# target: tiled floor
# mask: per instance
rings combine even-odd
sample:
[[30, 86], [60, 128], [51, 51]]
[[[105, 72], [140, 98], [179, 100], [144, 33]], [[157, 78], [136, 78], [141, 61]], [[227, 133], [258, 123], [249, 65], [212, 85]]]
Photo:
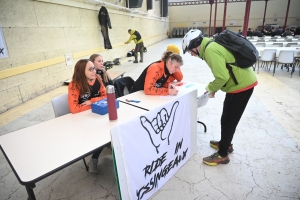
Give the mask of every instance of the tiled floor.
[[[200, 120], [206, 123], [208, 129], [207, 133], [203, 133], [203, 127], [198, 126], [197, 152], [151, 199], [155, 200], [208, 199], [250, 199], [300, 199], [300, 80], [298, 68], [291, 79], [289, 73], [278, 68], [274, 77], [271, 72], [261, 69], [257, 75], [259, 83], [237, 128], [233, 141], [234, 151], [230, 156], [230, 164], [222, 165], [212, 167], [202, 164], [202, 158], [211, 154], [216, 151], [209, 146], [209, 139], [220, 139], [220, 117], [222, 110], [222, 105], [225, 94], [221, 92], [217, 92], [215, 99], [210, 99], [206, 106], [198, 110], [198, 116]], [[99, 169], [98, 175], [89, 174], [85, 169], [82, 160], [37, 183], [34, 190], [37, 198], [41, 200], [48, 199], [56, 200], [61, 199], [69, 200], [102, 199], [112, 200], [119, 199], [114, 175], [113, 166], [110, 150], [105, 149], [102, 154], [98, 165]], [[6, 134], [19, 129], [54, 118], [54, 114], [50, 100], [55, 96], [68, 91], [65, 85], [55, 90], [30, 101], [18, 107], [0, 115], [0, 135]], [[0, 200], [8, 199], [12, 200], [27, 199], [25, 187], [21, 186], [17, 180], [2, 153], [0, 153]], [[181, 47], [181, 39], [168, 39], [149, 47], [144, 59], [144, 63], [135, 64], [127, 61], [133, 58], [124, 58], [121, 65], [110, 70], [126, 70], [126, 75], [136, 79], [144, 68], [154, 61], [158, 60], [168, 44], [173, 43]], [[182, 69], [185, 81], [195, 82], [205, 84], [213, 80], [213, 76], [203, 60], [184, 55], [184, 65]], [[43, 159], [47, 159], [47, 155], [42, 158], [36, 158], [36, 162], [43, 162]]]

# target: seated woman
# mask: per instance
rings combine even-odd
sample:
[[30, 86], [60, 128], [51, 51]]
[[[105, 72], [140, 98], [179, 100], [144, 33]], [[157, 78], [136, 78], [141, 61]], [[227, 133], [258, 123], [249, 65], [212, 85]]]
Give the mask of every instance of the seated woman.
[[108, 85], [113, 85], [113, 82], [106, 71], [103, 64], [103, 57], [101, 55], [97, 54], [92, 54], [94, 55], [91, 55], [89, 59], [92, 61], [96, 69], [96, 73], [100, 76], [101, 76], [103, 82], [105, 87]]
[[174, 88], [169, 88], [169, 84], [175, 80], [180, 81], [183, 79], [182, 71], [181, 73], [180, 68], [183, 64], [183, 61], [180, 55], [167, 50], [163, 55], [162, 59], [149, 65], [142, 73], [138, 79], [136, 80], [131, 89], [130, 92], [131, 93], [141, 90], [144, 90], [145, 94], [150, 95], [178, 95], [178, 90]]
[[[75, 114], [76, 113], [91, 109], [91, 104], [100, 100], [106, 98], [106, 90], [102, 81], [100, 77], [96, 73], [94, 65], [90, 60], [86, 59], [81, 59], [76, 63], [72, 80], [68, 87], [68, 102], [71, 113]], [[98, 158], [103, 148], [100, 149], [93, 154], [91, 159], [88, 164], [88, 168], [90, 173], [97, 173], [97, 168]]]

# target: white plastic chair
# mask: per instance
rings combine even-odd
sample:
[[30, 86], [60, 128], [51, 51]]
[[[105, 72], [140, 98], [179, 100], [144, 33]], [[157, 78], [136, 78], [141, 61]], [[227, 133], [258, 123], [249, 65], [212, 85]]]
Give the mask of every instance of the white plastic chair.
[[[65, 115], [70, 113], [70, 111], [68, 103], [68, 94], [64, 94], [59, 96], [58, 96], [54, 98], [51, 100], [55, 116], [55, 118]], [[84, 158], [83, 157], [83, 161], [87, 171], [88, 171], [88, 167]]]
[[256, 47], [265, 47], [266, 45], [266, 43], [257, 43], [253, 45]]
[[272, 43], [274, 44], [270, 45], [270, 47], [283, 47], [283, 43]]
[[[262, 53], [261, 57], [259, 61], [262, 62], [262, 67], [265, 63], [265, 65], [268, 70], [268, 63], [270, 63], [269, 70], [270, 70], [272, 62], [274, 62], [274, 66], [276, 66], [276, 54], [277, 50], [275, 49], [265, 49]], [[257, 73], [259, 73], [259, 63], [258, 65], [258, 69]]]
[[69, 106], [68, 103], [68, 94], [64, 94], [59, 96], [58, 96], [54, 98], [51, 100], [55, 116], [55, 118], [59, 117], [63, 115], [69, 114], [70, 112]]
[[297, 45], [299, 43], [288, 43], [287, 42], [286, 47], [291, 47], [291, 45]]
[[[292, 68], [291, 76], [292, 78], [292, 74], [295, 70], [294, 55], [294, 51], [282, 50], [281, 50], [278, 56], [277, 63], [277, 68], [279, 64], [284, 64], [288, 70], [289, 72], [289, 64]], [[275, 73], [275, 65], [273, 71], [273, 77]], [[283, 68], [283, 67], [284, 66], [280, 67]]]

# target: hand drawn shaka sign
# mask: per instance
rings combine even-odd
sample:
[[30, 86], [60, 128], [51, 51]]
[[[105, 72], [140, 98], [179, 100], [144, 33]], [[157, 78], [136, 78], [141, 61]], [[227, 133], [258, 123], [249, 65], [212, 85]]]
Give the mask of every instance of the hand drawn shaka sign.
[[158, 148], [163, 141], [167, 138], [168, 138], [168, 146], [170, 143], [169, 138], [172, 131], [172, 129], [174, 121], [177, 108], [180, 102], [176, 101], [173, 105], [170, 111], [170, 113], [164, 108], [163, 108], [158, 112], [156, 117], [151, 120], [151, 121], [144, 116], [141, 116], [140, 119], [141, 124], [147, 132], [150, 138], [151, 142], [156, 149], [156, 152], [159, 153]]

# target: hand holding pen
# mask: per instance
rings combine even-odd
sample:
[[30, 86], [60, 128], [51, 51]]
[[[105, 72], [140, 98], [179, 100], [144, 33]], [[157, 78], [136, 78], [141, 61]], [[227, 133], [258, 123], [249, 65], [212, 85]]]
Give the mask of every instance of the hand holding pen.
[[168, 91], [169, 95], [174, 96], [176, 96], [178, 93], [178, 91], [172, 83], [169, 83]]

